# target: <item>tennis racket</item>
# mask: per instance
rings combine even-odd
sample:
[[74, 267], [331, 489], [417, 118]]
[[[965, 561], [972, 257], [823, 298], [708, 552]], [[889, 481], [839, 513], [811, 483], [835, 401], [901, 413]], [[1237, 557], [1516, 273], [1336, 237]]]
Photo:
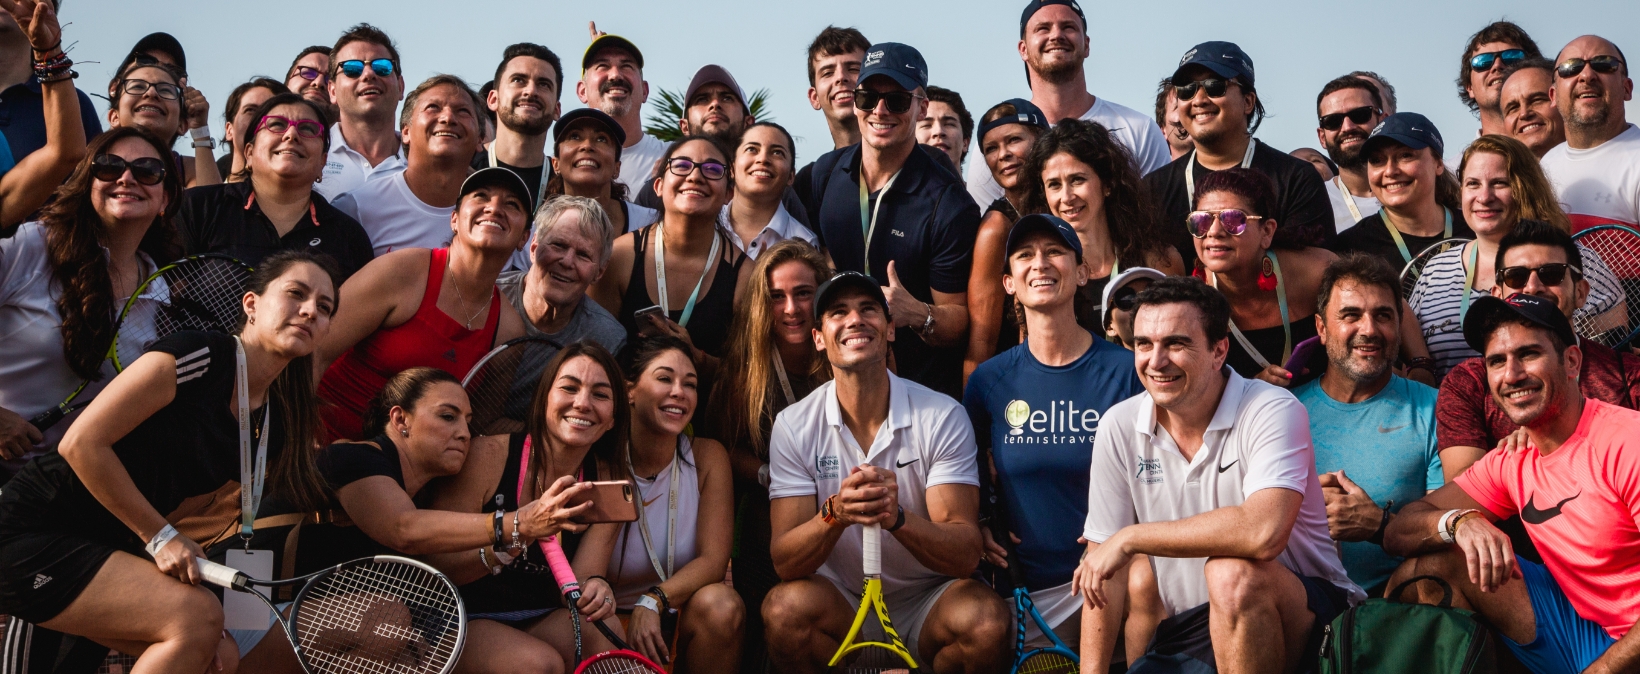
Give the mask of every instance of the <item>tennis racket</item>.
[[[1609, 309], [1599, 314], [1587, 315], [1579, 312], [1573, 316], [1574, 328], [1578, 334], [1614, 348], [1623, 348], [1640, 334], [1640, 232], [1628, 227], [1619, 225], [1601, 225], [1580, 232], [1573, 237], [1574, 241], [1583, 248], [1585, 278], [1595, 285], [1604, 281], [1614, 281], [1620, 292], [1620, 300]], [[1602, 268], [1611, 272], [1612, 279], [1597, 279], [1595, 274], [1603, 274]], [[1597, 259], [1591, 260], [1590, 252]]]
[[1410, 261], [1404, 266], [1400, 273], [1403, 299], [1410, 301], [1414, 291], [1425, 267], [1432, 259], [1443, 253], [1468, 243], [1471, 239], [1451, 238], [1434, 243], [1421, 251]]
[[[116, 323], [115, 337], [104, 358], [112, 361], [116, 372], [122, 371], [142, 355], [152, 343], [162, 337], [184, 330], [203, 330], [232, 333], [238, 328], [243, 313], [242, 300], [253, 269], [230, 257], [214, 254], [187, 257], [167, 265], [145, 279], [132, 294], [123, 307]], [[91, 401], [75, 401], [93, 380], [87, 379], [71, 392], [62, 403], [31, 418], [30, 423], [43, 432]]]
[[[916, 671], [918, 666], [892, 624], [883, 595], [881, 576], [881, 524], [863, 525], [862, 538], [864, 584], [858, 610], [847, 635], [827, 666], [849, 674], [874, 674], [897, 671]], [[876, 616], [887, 642], [865, 640], [863, 629], [868, 618], [873, 612]]]
[[563, 345], [545, 337], [526, 336], [510, 340], [487, 353], [463, 378], [463, 387], [468, 393], [473, 412], [471, 427], [473, 437], [521, 432], [525, 430], [531, 401], [547, 364]]
[[[391, 555], [355, 560], [297, 578], [279, 581], [253, 580], [235, 569], [201, 559], [197, 562], [206, 582], [255, 595], [273, 610], [306, 674], [392, 673], [397, 674], [446, 674], [454, 668], [464, 645], [466, 613], [456, 588], [443, 574], [420, 562]], [[253, 587], [275, 588], [300, 584], [287, 618], [268, 596]]]
[[[1078, 655], [1066, 646], [1037, 610], [1025, 584], [1011, 535], [1005, 523], [1007, 516], [1000, 506], [992, 518], [992, 535], [1008, 553], [1007, 569], [1013, 590], [1016, 618], [1016, 659], [1011, 670], [1012, 674], [1075, 674], [1080, 671]], [[1051, 641], [1050, 646], [1027, 651], [1027, 618]], [[1000, 492], [1001, 484], [994, 486]]]
[[582, 593], [573, 570], [564, 554], [557, 535], [539, 541], [553, 574], [565, 599], [567, 609], [570, 613], [575, 636], [577, 668], [575, 674], [663, 674], [666, 670], [633, 650], [601, 620], [592, 623], [617, 649], [601, 653], [583, 661], [580, 616], [577, 605]]

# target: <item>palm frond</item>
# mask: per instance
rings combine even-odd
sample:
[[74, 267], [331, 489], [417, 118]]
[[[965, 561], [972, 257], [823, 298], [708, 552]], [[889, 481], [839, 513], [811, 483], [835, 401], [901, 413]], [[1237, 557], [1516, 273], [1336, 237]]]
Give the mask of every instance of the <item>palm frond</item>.
[[664, 142], [672, 142], [682, 137], [679, 121], [684, 117], [685, 106], [682, 93], [661, 88], [656, 99], [651, 101], [651, 113], [646, 121], [645, 132]]
[[772, 115], [768, 114], [771, 95], [770, 91], [766, 88], [755, 91], [749, 97], [748, 105], [750, 116], [757, 121], [762, 121], [771, 122], [775, 121]]

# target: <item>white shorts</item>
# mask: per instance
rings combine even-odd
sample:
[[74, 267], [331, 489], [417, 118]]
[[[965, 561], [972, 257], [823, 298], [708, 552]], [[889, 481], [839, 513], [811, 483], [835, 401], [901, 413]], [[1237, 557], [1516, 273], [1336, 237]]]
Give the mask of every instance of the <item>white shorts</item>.
[[[1056, 629], [1076, 615], [1081, 609], [1083, 602], [1082, 598], [1073, 594], [1073, 583], [1069, 582], [1062, 585], [1030, 592], [1030, 597], [1038, 612], [1051, 629]], [[1026, 617], [1026, 644], [1028, 648], [1050, 647], [1053, 643], [1043, 634], [1034, 621]], [[1010, 612], [1017, 621], [1018, 613], [1010, 597]], [[1076, 643], [1070, 643], [1066, 646], [1076, 649]]]
[[[894, 626], [912, 657], [920, 659], [918, 640], [923, 624], [932, 608], [942, 595], [957, 579], [952, 578], [928, 590], [885, 594], [884, 600]], [[843, 588], [832, 582], [851, 607], [851, 617], [859, 608], [861, 596], [857, 588]], [[862, 629], [868, 638], [883, 638], [876, 620], [867, 620]], [[817, 574], [816, 578], [826, 578]]]

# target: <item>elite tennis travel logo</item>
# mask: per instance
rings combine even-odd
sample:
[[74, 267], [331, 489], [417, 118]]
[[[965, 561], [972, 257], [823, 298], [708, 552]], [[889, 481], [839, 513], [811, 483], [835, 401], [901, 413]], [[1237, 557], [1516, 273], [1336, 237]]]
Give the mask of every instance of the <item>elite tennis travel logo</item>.
[[1073, 400], [1051, 400], [1047, 409], [1032, 409], [1030, 403], [1024, 400], [1016, 399], [1009, 402], [1004, 409], [1004, 419], [1010, 427], [1009, 435], [1003, 440], [1003, 444], [1091, 444], [1100, 419], [1099, 411], [1091, 408], [1077, 408]]

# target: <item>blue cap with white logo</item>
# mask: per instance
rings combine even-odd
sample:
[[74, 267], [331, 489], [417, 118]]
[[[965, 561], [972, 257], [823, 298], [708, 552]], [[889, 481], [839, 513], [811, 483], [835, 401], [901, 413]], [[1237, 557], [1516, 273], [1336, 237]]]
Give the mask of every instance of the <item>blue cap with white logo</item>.
[[1003, 116], [991, 121], [981, 124], [974, 137], [982, 141], [988, 132], [999, 127], [1011, 124], [1021, 124], [1038, 128], [1045, 131], [1051, 127], [1043, 112], [1036, 106], [1028, 100], [1017, 98], [1007, 100], [998, 105], [1011, 105], [1015, 110], [1015, 114]]
[[928, 68], [923, 56], [914, 48], [908, 45], [890, 42], [871, 45], [866, 51], [858, 81], [862, 84], [872, 77], [880, 75], [888, 76], [909, 92], [926, 86], [928, 82]]
[[1005, 253], [1011, 253], [1017, 246], [1022, 244], [1026, 236], [1039, 232], [1049, 233], [1060, 239], [1076, 253], [1078, 260], [1082, 260], [1083, 250], [1080, 240], [1072, 226], [1064, 220], [1056, 216], [1038, 213], [1021, 217], [1010, 230], [1005, 247]]
[[1421, 114], [1409, 112], [1398, 112], [1385, 118], [1373, 129], [1363, 147], [1363, 151], [1369, 151], [1375, 146], [1392, 140], [1413, 149], [1431, 148], [1437, 157], [1443, 156], [1444, 142], [1434, 123]]
[[1254, 67], [1251, 59], [1236, 43], [1221, 41], [1211, 41], [1199, 44], [1185, 53], [1171, 78], [1176, 86], [1182, 86], [1190, 82], [1181, 78], [1186, 68], [1193, 65], [1202, 66], [1224, 78], [1239, 78], [1246, 87], [1254, 87]]

